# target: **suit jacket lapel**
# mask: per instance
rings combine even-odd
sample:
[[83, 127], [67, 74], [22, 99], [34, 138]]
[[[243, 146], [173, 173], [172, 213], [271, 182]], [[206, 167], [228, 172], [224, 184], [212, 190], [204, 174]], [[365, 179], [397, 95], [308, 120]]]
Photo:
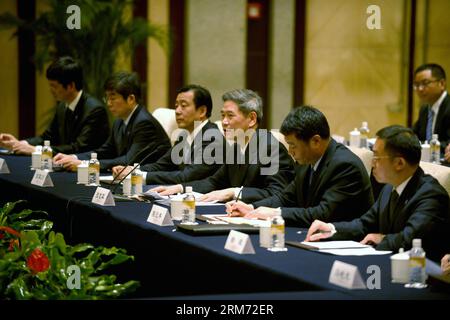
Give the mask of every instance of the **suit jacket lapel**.
[[437, 133], [439, 133], [441, 125], [441, 123], [445, 113], [447, 104], [447, 100], [449, 99], [448, 93], [440, 105], [436, 120], [434, 132]]
[[[309, 186], [307, 201], [308, 206], [313, 205], [315, 198], [317, 192], [326, 173], [326, 168], [328, 167], [329, 163], [332, 159], [336, 149], [337, 143], [332, 139], [331, 139], [328, 147], [323, 156], [315, 173], [310, 187]], [[307, 179], [307, 187], [309, 184], [309, 176], [305, 176], [305, 179]]]

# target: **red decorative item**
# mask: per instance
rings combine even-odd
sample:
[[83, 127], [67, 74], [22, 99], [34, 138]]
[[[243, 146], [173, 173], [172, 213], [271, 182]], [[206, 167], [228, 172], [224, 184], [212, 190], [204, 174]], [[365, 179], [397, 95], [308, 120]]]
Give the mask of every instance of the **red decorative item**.
[[30, 255], [27, 260], [27, 265], [30, 270], [32, 270], [33, 274], [34, 274], [48, 270], [50, 265], [50, 262], [48, 258], [45, 253], [40, 250], [40, 249], [37, 248], [33, 250], [33, 251]]

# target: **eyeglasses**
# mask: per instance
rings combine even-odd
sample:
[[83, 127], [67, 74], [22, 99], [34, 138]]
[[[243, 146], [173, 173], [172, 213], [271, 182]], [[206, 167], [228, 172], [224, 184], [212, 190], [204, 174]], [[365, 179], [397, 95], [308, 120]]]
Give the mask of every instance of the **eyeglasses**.
[[393, 158], [393, 156], [373, 156], [372, 158], [372, 162], [376, 162], [380, 160], [380, 159], [387, 158]]
[[110, 100], [110, 102], [114, 102], [117, 98], [116, 96], [104, 96], [103, 99], [103, 101], [105, 104], [109, 102]]
[[427, 87], [432, 83], [435, 82], [439, 82], [440, 80], [441, 79], [437, 79], [435, 80], [426, 80], [419, 83], [413, 83], [413, 88], [414, 90], [423, 89]]

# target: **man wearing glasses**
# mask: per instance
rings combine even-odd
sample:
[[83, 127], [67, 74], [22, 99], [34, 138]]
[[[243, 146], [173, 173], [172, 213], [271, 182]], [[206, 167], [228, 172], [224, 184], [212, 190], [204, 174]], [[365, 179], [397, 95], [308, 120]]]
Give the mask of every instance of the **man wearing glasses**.
[[420, 238], [428, 257], [437, 261], [450, 249], [449, 204], [449, 197], [446, 191], [435, 178], [424, 173], [419, 166], [421, 154], [421, 144], [411, 129], [396, 125], [383, 128], [377, 132], [377, 138], [373, 148], [373, 173], [378, 182], [386, 183], [374, 205], [364, 215], [349, 222], [326, 223], [319, 220], [314, 221], [308, 231], [306, 241], [318, 241], [332, 236], [332, 240], [353, 240], [372, 245], [378, 250], [390, 250], [395, 252], [402, 248], [406, 250], [410, 249], [414, 238]]
[[[430, 141], [433, 133], [438, 135], [441, 145], [441, 151], [442, 153], [450, 141], [450, 99], [446, 91], [446, 77], [444, 69], [440, 65], [434, 64], [424, 64], [416, 69], [414, 79], [413, 88], [416, 92], [422, 106], [420, 110], [419, 117], [413, 128], [420, 141], [424, 142], [425, 140]], [[448, 160], [450, 160], [450, 151], [448, 154]]]

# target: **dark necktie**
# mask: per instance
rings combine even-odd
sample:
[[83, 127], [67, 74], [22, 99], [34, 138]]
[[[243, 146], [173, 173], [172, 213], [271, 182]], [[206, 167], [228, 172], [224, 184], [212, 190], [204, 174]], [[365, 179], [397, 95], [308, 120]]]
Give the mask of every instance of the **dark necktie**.
[[392, 223], [394, 219], [394, 214], [396, 206], [398, 202], [399, 196], [396, 190], [393, 190], [393, 192], [391, 194], [389, 205], [389, 211], [390, 223]]
[[65, 122], [64, 127], [65, 125], [65, 130], [66, 138], [67, 142], [64, 143], [69, 143], [70, 138], [70, 134], [72, 130], [73, 123], [74, 117], [73, 112], [70, 108], [66, 107], [65, 114]]
[[429, 143], [432, 137], [432, 128], [434, 115], [434, 111], [433, 111], [430, 106], [428, 109], [427, 123], [426, 132], [426, 139]]

